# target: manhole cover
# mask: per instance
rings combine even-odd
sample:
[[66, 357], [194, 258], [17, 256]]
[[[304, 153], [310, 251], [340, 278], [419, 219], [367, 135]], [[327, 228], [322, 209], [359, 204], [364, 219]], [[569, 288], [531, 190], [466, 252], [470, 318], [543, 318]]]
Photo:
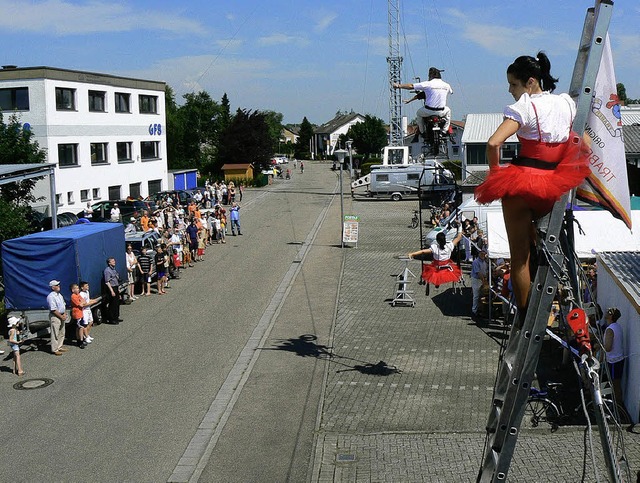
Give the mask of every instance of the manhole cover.
[[13, 388], [17, 390], [25, 390], [38, 389], [46, 387], [50, 385], [54, 382], [52, 379], [44, 378], [38, 378], [36, 379], [28, 379], [17, 383], [13, 385]]
[[338, 454], [336, 458], [337, 462], [352, 462], [356, 460], [355, 454]]

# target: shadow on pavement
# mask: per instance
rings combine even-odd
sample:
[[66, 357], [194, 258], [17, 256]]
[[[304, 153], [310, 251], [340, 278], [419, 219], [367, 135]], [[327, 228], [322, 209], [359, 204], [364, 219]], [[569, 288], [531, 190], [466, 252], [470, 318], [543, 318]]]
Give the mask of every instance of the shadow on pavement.
[[[282, 339], [277, 339], [274, 347], [260, 348], [260, 350], [276, 350], [294, 353], [298, 356], [303, 357], [310, 357], [322, 359], [347, 368], [338, 370], [336, 372], [356, 371], [367, 375], [386, 376], [394, 374], [399, 374], [403, 371], [394, 366], [391, 366], [382, 360], [375, 363], [370, 363], [366, 361], [360, 360], [337, 354], [331, 351], [331, 347], [317, 343], [317, 337], [313, 334], [304, 334], [296, 338]], [[353, 364], [343, 361], [353, 361]]]

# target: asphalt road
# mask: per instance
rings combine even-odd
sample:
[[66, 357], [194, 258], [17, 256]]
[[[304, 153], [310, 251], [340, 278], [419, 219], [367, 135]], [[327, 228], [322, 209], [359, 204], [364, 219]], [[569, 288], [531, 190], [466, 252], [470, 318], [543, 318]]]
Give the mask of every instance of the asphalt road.
[[[144, 297], [121, 310], [124, 321], [118, 326], [100, 325], [92, 333], [96, 341], [84, 351], [72, 346], [62, 358], [50, 355], [45, 347], [29, 346], [22, 357], [27, 379], [52, 378], [51, 386], [30, 390], [15, 390], [8, 350], [0, 360], [1, 423], [4, 430], [0, 473], [16, 481], [180, 481], [185, 461], [193, 462], [191, 477], [200, 481], [303, 481], [307, 478], [313, 447], [313, 435], [323, 383], [323, 359], [307, 349], [328, 343], [334, 315], [342, 257], [339, 242], [339, 198], [334, 196], [336, 177], [326, 164], [306, 163], [304, 175], [296, 172], [291, 180], [277, 180], [273, 186], [246, 191], [241, 214], [243, 236], [228, 236], [226, 245], [214, 245], [207, 250], [206, 259], [183, 272], [180, 280], [172, 281], [167, 296]], [[206, 449], [198, 454], [189, 451], [203, 426], [212, 427], [216, 436], [200, 445]]]

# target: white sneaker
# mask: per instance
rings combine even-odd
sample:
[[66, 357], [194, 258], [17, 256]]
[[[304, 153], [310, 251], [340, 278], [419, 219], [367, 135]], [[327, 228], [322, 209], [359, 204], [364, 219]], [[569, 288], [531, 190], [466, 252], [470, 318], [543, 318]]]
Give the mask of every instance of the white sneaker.
[[85, 338], [85, 340], [88, 344], [89, 343], [93, 342], [94, 339], [93, 338], [88, 336], [88, 337]]

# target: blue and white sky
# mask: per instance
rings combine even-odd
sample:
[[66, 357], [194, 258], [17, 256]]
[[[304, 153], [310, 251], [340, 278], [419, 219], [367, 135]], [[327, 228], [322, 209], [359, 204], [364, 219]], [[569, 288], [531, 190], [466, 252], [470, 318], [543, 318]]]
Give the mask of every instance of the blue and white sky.
[[[240, 1], [204, 0], [128, 0], [0, 0], [0, 65], [49, 66], [164, 81], [173, 87], [180, 102], [183, 93], [205, 90], [218, 101], [226, 91], [233, 108], [266, 109], [283, 113], [285, 123], [299, 123], [305, 115], [312, 123], [321, 124], [331, 119], [338, 110], [372, 114], [388, 122], [388, 35], [387, 2], [383, 0], [244, 0]], [[532, 1], [474, 0], [401, 0], [400, 48], [404, 59], [403, 81], [410, 82], [416, 75], [424, 79], [431, 64], [445, 70], [443, 77], [456, 91], [450, 99], [454, 119], [462, 119], [467, 113], [500, 112], [505, 104], [510, 103], [504, 71], [516, 56], [546, 50], [552, 62], [552, 73], [560, 79], [558, 92], [568, 89], [586, 11], [595, 0], [544, 0]], [[629, 98], [640, 98], [640, 4], [635, 0], [616, 0], [610, 30], [617, 80], [625, 84]], [[419, 104], [415, 101], [402, 112], [412, 119]]]

